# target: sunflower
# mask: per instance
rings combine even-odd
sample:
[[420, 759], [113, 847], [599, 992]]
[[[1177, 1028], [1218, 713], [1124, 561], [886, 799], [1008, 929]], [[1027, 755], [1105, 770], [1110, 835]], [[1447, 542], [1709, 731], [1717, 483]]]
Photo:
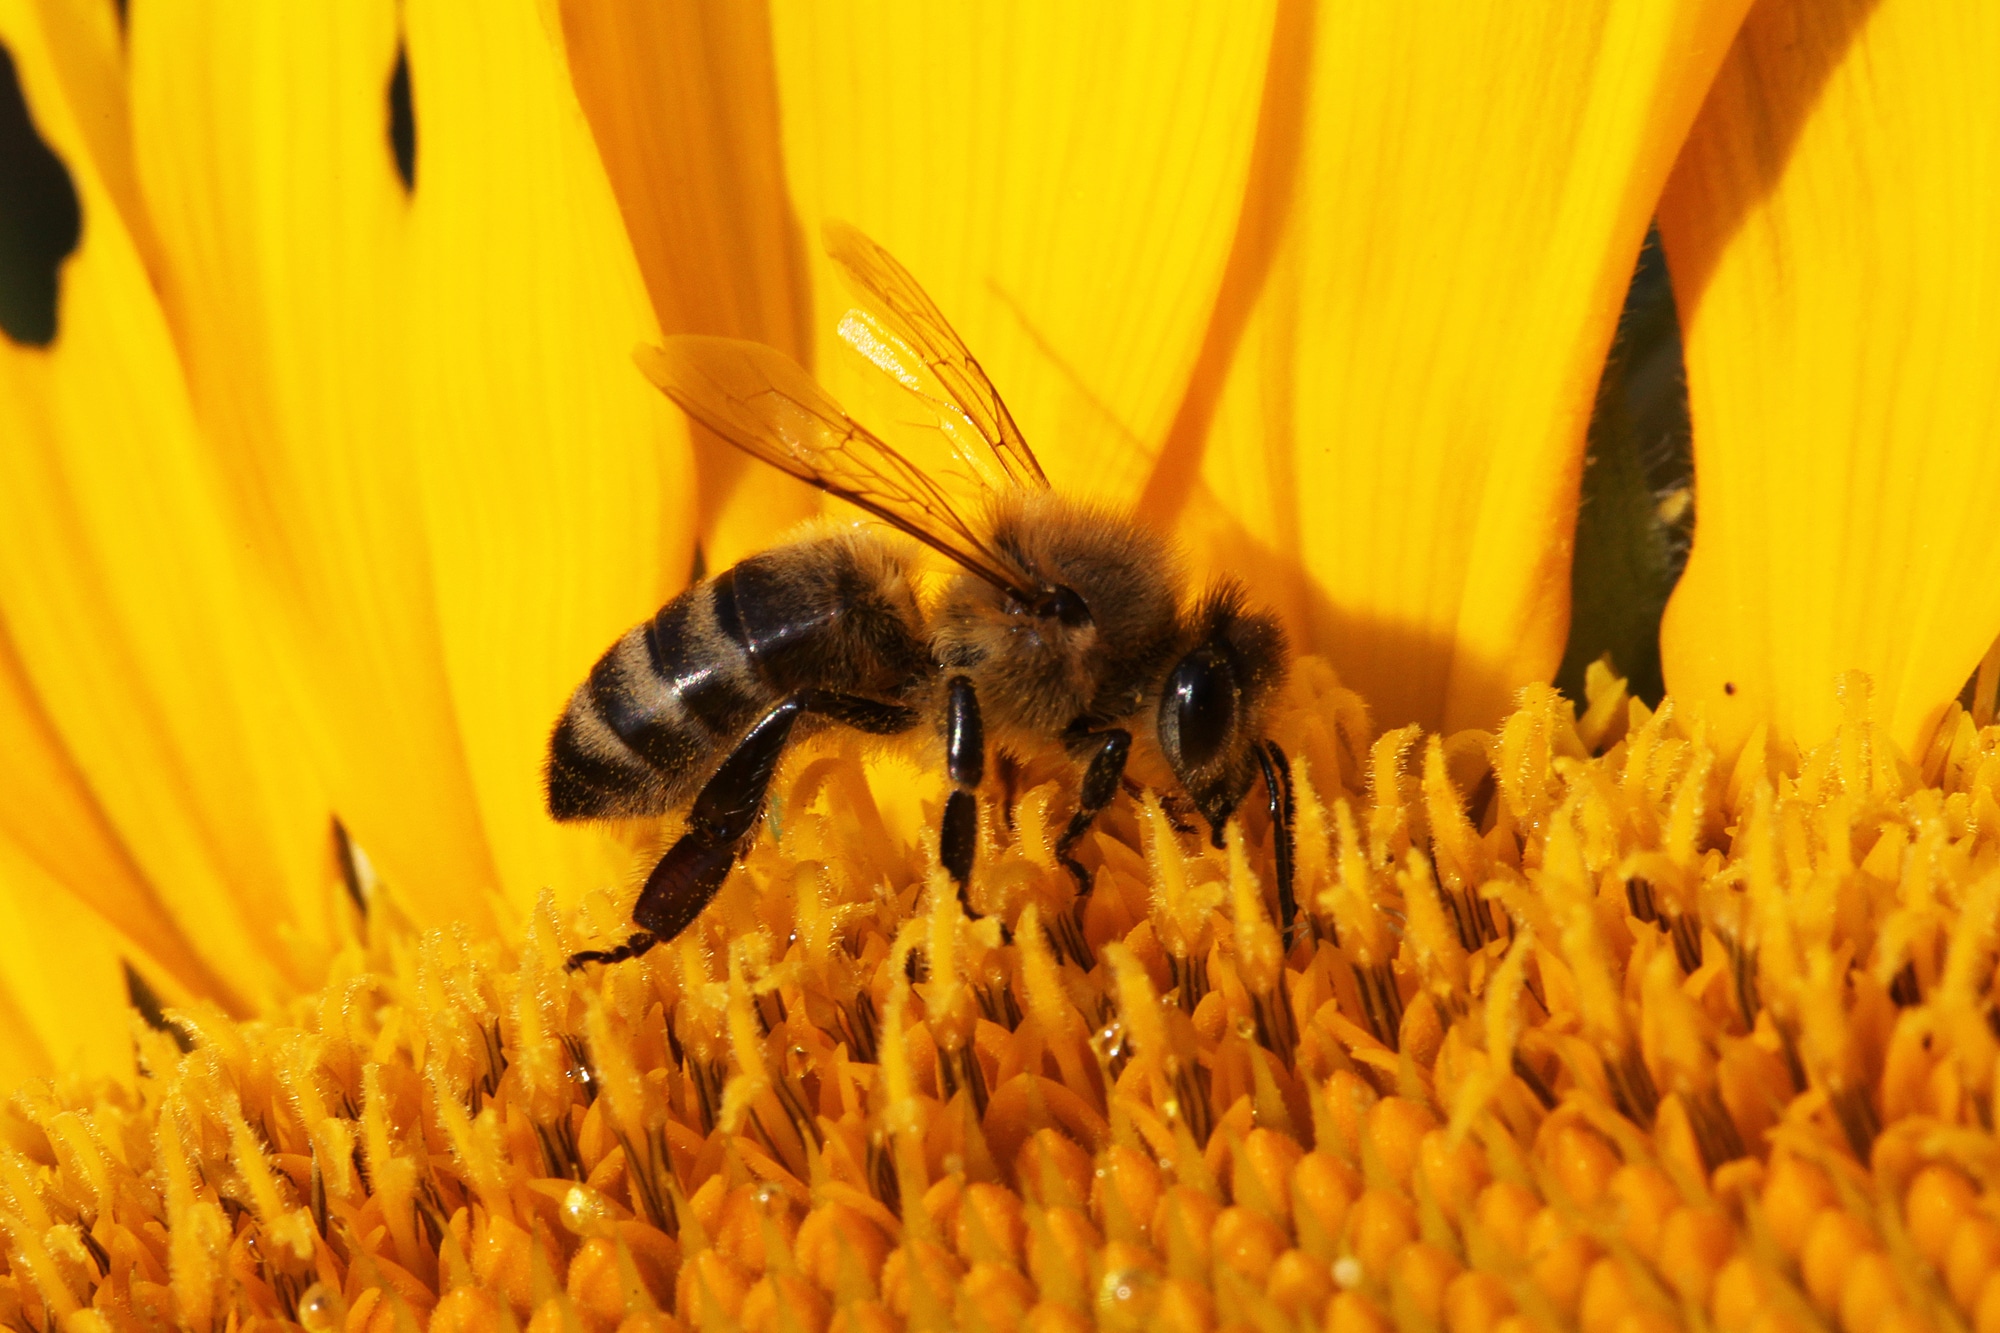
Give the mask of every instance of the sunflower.
[[[1293, 1328], [2000, 1328], [2000, 1207], [1992, 1200], [2000, 804], [2000, 550], [1981, 521], [1999, 482], [2000, 120], [1989, 92], [2000, 13], [1952, 0], [1666, 0], [1661, 4], [880, 7], [0, 0], [0, 37], [30, 130], [11, 166], [78, 225], [0, 341], [0, 1081], [0, 1317], [15, 1327], [477, 1329]], [[685, 331], [776, 345], [852, 402], [869, 392], [832, 332], [843, 297], [811, 238], [832, 218], [878, 236], [951, 313], [1063, 490], [1128, 507], [1281, 614], [1300, 654], [1274, 727], [1293, 755], [1299, 919], [1277, 919], [1270, 821], [1248, 812], [1217, 850], [1158, 792], [1115, 802], [1084, 851], [1093, 886], [1081, 899], [1049, 851], [1075, 775], [1030, 765], [982, 853], [980, 892], [1014, 927], [967, 918], [932, 864], [938, 778], [829, 735], [786, 765], [771, 822], [702, 923], [639, 961], [572, 975], [568, 952], [621, 931], [635, 869], [664, 831], [554, 825], [539, 786], [549, 724], [598, 651], [684, 585], [765, 546], [821, 503], [697, 431], [632, 368], [632, 347]], [[1600, 663], [1574, 702], [1559, 695], [1587, 426], [1636, 255], [1655, 218], [1682, 325], [1700, 524], [1657, 641], [1669, 698], [1652, 707]]]

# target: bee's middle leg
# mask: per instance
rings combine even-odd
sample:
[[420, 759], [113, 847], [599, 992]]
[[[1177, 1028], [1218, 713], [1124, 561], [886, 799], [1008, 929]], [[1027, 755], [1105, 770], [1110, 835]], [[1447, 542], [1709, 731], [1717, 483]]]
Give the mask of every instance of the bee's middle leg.
[[982, 720], [975, 689], [967, 676], [953, 676], [947, 684], [945, 714], [945, 742], [947, 769], [954, 788], [947, 799], [940, 835], [940, 862], [956, 884], [961, 906], [970, 919], [981, 916], [969, 902], [968, 887], [978, 840], [978, 812], [976, 790], [984, 776], [985, 752]]

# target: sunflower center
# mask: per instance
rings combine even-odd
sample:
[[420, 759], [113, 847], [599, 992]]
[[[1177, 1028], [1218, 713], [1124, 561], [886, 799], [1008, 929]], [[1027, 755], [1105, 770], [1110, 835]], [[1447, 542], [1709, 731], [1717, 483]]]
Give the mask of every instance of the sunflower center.
[[281, 1017], [240, 1025], [202, 1007], [136, 1025], [137, 1079], [26, 1088], [7, 1106], [0, 1317], [20, 1327], [295, 1320], [316, 1329], [560, 1327], [694, 1329], [1213, 1327], [1226, 1317], [1342, 1328], [1501, 1328], [1509, 1318], [1671, 1328], [1694, 1310], [1719, 1327], [1771, 1314], [1935, 1327], [1948, 1300], [1965, 1321], [2000, 1298], [1989, 1278], [2000, 1234], [1979, 1194], [1990, 1157], [1996, 1042], [1989, 994], [2000, 905], [2000, 732], [1954, 714], [1918, 764], [1903, 762], [1869, 722], [1865, 681], [1846, 682], [1847, 720], [1826, 747], [1789, 757], [1757, 740], [1729, 766], [1668, 706], [1652, 712], [1598, 668], [1580, 718], [1554, 690], [1532, 689], [1497, 734], [1369, 733], [1365, 707], [1310, 661], [1274, 727], [1295, 756], [1298, 920], [1277, 920], [1270, 828], [1237, 822], [1217, 850], [1166, 792], [1117, 801], [1081, 855], [1094, 880], [1083, 900], [1051, 852], [1075, 776], [1030, 765], [995, 807], [973, 892], [994, 914], [970, 921], [919, 837], [899, 838], [854, 754], [829, 750], [791, 766], [775, 822], [695, 927], [640, 959], [574, 976], [562, 964], [582, 935], [618, 929], [624, 904], [595, 899], [569, 920], [544, 902], [518, 944], [403, 929], [378, 909], [326, 986]]

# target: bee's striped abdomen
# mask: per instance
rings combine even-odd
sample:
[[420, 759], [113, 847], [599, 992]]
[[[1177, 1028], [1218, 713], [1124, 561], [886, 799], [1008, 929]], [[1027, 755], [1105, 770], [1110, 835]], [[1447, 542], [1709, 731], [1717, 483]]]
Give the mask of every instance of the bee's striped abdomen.
[[550, 812], [559, 820], [660, 815], [692, 793], [715, 751], [730, 744], [774, 698], [752, 667], [736, 627], [730, 573], [676, 596], [650, 621], [626, 633], [598, 660], [586, 682], [576, 691], [552, 738], [547, 775]]
[[923, 625], [899, 557], [874, 537], [851, 533], [800, 542], [752, 557], [672, 599], [652, 620], [627, 632], [602, 656], [571, 699], [552, 736], [546, 775], [550, 813], [561, 820], [659, 815], [686, 801], [760, 716], [789, 693], [807, 688], [893, 699], [922, 679], [929, 668]]

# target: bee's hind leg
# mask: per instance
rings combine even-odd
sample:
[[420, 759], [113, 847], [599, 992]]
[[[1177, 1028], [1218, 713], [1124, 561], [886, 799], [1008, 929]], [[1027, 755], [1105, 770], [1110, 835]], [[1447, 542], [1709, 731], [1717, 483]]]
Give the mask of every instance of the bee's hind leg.
[[804, 690], [782, 699], [752, 725], [696, 796], [684, 832], [653, 868], [633, 909], [632, 920], [641, 929], [616, 949], [573, 954], [566, 965], [573, 971], [590, 962], [616, 962], [642, 954], [656, 943], [673, 939], [707, 908], [757, 827], [771, 781], [799, 715], [810, 711], [874, 734], [891, 734], [914, 726], [918, 714], [908, 707], [820, 690]]
[[649, 931], [634, 932], [623, 944], [612, 949], [581, 951], [570, 956], [566, 963], [566, 970], [575, 971], [590, 963], [615, 963], [642, 955], [658, 942], [658, 938]]

